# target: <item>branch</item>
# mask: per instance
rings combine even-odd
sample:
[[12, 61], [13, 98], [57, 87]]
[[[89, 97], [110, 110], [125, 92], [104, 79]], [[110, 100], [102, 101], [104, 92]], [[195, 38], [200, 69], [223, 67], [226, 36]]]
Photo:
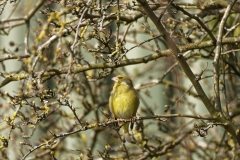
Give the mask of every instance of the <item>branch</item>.
[[151, 9], [148, 4], [145, 0], [137, 0], [141, 5], [145, 11], [147, 15], [148, 15], [155, 25], [160, 33], [161, 34], [163, 34], [163, 38], [164, 38], [168, 46], [172, 51], [173, 53], [177, 58], [179, 62], [185, 73], [188, 77], [192, 83], [202, 101], [212, 116], [213, 114], [214, 116], [215, 112], [214, 106], [213, 106], [203, 90], [200, 84], [191, 70], [185, 59], [182, 55], [178, 54], [180, 53], [180, 51], [178, 47], [174, 41], [170, 36], [170, 35], [165, 29], [154, 13]]
[[216, 40], [216, 39], [212, 33], [205, 25], [197, 16], [191, 14], [179, 6], [173, 3], [171, 4], [177, 9], [183, 12], [183, 13], [191, 18], [192, 18], [198, 22], [202, 28], [206, 31], [213, 41], [215, 44]]
[[219, 28], [217, 40], [216, 52], [214, 58], [213, 64], [214, 68], [213, 67], [214, 75], [214, 87], [215, 95], [214, 93], [215, 105], [215, 109], [222, 111], [220, 98], [219, 79], [220, 76], [219, 71], [219, 59], [221, 52], [222, 45], [222, 41], [224, 25], [230, 13], [231, 9], [232, 8], [234, 4], [237, 0], [236, 0], [229, 4], [220, 23]]
[[185, 138], [190, 135], [192, 131], [190, 130], [182, 134], [176, 139], [174, 141], [168, 142], [165, 143], [159, 146], [152, 152], [147, 152], [146, 154], [142, 154], [145, 156], [139, 158], [139, 159], [136, 160], [144, 160], [148, 158], [155, 159], [152, 157], [158, 157], [162, 155], [164, 155], [169, 152], [169, 150], [173, 148], [182, 142]]
[[[74, 74], [90, 70], [97, 69], [116, 68], [125, 66], [138, 64], [143, 63], [147, 63], [151, 61], [154, 61], [162, 57], [164, 57], [172, 55], [172, 51], [170, 49], [166, 49], [168, 50], [156, 51], [159, 53], [156, 53], [146, 56], [134, 59], [123, 60], [117, 63], [100, 63], [90, 64], [79, 66], [73, 66], [71, 73]], [[208, 41], [206, 41], [199, 43], [200, 42], [194, 43], [190, 43], [186, 45], [180, 46], [178, 46], [181, 54], [182, 53], [190, 50], [197, 49], [201, 49], [214, 46], [214, 44], [212, 40]], [[45, 81], [54, 76], [55, 76], [68, 73], [69, 69], [68, 67], [64, 67], [66, 68], [61, 68], [57, 69], [57, 68], [45, 71], [41, 77]], [[8, 74], [10, 75], [6, 75], [3, 77], [11, 76], [11, 78], [6, 81], [0, 83], [0, 88], [13, 81], [20, 81], [20, 80], [28, 78], [28, 74], [16, 74], [12, 75]], [[27, 58], [30, 56], [26, 54], [22, 54], [24, 55], [10, 55], [2, 57], [0, 57], [0, 62], [5, 60], [12, 59], [16, 59]], [[238, 37], [231, 37], [223, 38], [222, 43], [223, 44], [240, 43], [240, 36]], [[50, 42], [43, 45], [38, 50], [42, 50], [49, 45]], [[35, 76], [36, 76], [40, 73], [36, 72], [35, 72]], [[54, 38], [53, 42], [56, 39]]]
[[7, 54], [6, 56], [0, 57], [0, 62], [2, 62], [6, 60], [14, 59], [18, 59], [29, 58], [30, 56], [30, 54]]
[[[57, 135], [53, 133], [53, 138], [50, 138], [50, 140], [46, 142], [36, 146], [31, 149], [25, 154], [21, 160], [22, 160], [26, 159], [28, 155], [29, 155], [38, 149], [43, 146], [48, 146], [46, 147], [51, 148], [56, 143], [56, 139], [62, 138], [84, 131], [95, 128], [104, 127], [102, 128], [112, 125], [117, 123], [115, 122], [128, 122], [133, 121], [130, 119], [120, 119], [116, 120], [110, 120], [103, 122], [98, 122], [90, 124], [87, 124], [80, 129], [70, 132]], [[214, 120], [214, 118], [205, 117], [190, 115], [172, 114], [168, 115], [157, 115], [153, 116], [139, 117], [135, 118], [135, 121], [139, 121], [151, 119], [161, 120], [164, 119], [164, 120], [175, 117], [181, 117], [198, 119], [207, 120]], [[178, 144], [179, 143], [188, 135], [193, 131], [189, 130], [187, 133], [189, 134], [184, 134], [178, 137], [174, 142], [169, 145], [161, 145], [166, 149], [164, 149], [160, 152], [157, 154], [162, 154], [168, 149], [172, 148]]]
[[212, 116], [218, 118], [218, 122], [226, 124], [224, 126], [224, 127], [228, 132], [232, 134], [232, 136], [236, 138], [239, 144], [240, 144], [240, 133], [239, 129], [237, 129], [231, 121], [227, 120], [223, 114], [218, 112], [214, 107], [202, 88], [198, 80], [193, 73], [186, 61], [186, 60], [182, 54], [179, 54], [180, 52], [179, 48], [170, 36], [170, 35], [165, 29], [161, 23], [159, 22], [157, 17], [154, 13], [150, 8], [148, 3], [144, 0], [137, 0], [140, 5], [142, 6], [146, 13], [153, 22], [157, 28], [161, 35], [162, 33], [164, 38], [168, 46], [172, 51], [177, 58], [178, 61], [185, 73], [192, 83], [199, 96], [207, 109]]

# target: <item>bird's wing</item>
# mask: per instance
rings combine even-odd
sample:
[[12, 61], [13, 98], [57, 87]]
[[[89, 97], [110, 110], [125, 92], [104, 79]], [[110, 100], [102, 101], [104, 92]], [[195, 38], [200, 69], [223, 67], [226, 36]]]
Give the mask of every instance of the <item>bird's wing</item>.
[[136, 98], [135, 97], [136, 103], [134, 107], [134, 115], [135, 113], [134, 117], [135, 116], [139, 106], [140, 102], [138, 92], [134, 89], [135, 94]]
[[109, 108], [113, 118], [114, 118], [113, 110], [113, 106], [112, 101], [113, 93], [111, 93], [109, 100]]

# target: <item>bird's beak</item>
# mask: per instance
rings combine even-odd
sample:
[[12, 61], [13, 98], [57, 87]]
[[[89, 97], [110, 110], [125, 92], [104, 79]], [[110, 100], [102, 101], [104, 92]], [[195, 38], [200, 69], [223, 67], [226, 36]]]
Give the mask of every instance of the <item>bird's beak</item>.
[[113, 81], [118, 82], [119, 80], [117, 77], [113, 77], [112, 79]]

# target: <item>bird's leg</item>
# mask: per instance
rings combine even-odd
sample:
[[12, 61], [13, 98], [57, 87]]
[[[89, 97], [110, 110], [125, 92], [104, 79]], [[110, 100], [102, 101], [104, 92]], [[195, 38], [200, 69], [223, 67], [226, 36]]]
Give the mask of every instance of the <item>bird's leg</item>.
[[117, 118], [118, 125], [120, 126], [120, 122], [121, 118]]
[[120, 121], [119, 120], [121, 119], [117, 118], [113, 118], [118, 121], [113, 123], [113, 128], [117, 130], [118, 132], [120, 128]]
[[124, 124], [120, 122], [124, 119], [118, 118], [116, 118], [117, 122], [116, 123], [116, 127], [117, 125], [119, 130], [123, 125]]
[[131, 130], [132, 130], [134, 126], [134, 122], [135, 120], [133, 116], [131, 119], [130, 117], [130, 126]]

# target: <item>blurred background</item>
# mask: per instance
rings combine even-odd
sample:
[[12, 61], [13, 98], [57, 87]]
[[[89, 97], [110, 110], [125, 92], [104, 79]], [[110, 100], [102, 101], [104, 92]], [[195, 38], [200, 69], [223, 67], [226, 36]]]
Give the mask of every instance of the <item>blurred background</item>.
[[[0, 5], [1, 9], [0, 20], [0, 81], [1, 85], [0, 94], [0, 123], [1, 148], [0, 159], [150, 159], [211, 159], [239, 157], [238, 145], [233, 137], [222, 128], [217, 126], [196, 92], [190, 81], [181, 68], [161, 34], [137, 1], [115, 1], [101, 0], [67, 1], [63, 0], [37, 1], [7, 1], [1, 0]], [[204, 1], [174, 1], [174, 4], [184, 9], [188, 13], [182, 12], [171, 5], [169, 1], [147, 1], [147, 3], [179, 47], [192, 70], [212, 104], [214, 104], [213, 60], [215, 47], [210, 43], [212, 39], [195, 18], [190, 18], [186, 14], [194, 15], [217, 37], [219, 24], [227, 6], [221, 5], [214, 6]], [[238, 115], [238, 77], [239, 73], [238, 58], [238, 42], [231, 41], [230, 37], [239, 37], [239, 14], [235, 7], [231, 13], [224, 27], [224, 38], [228, 38], [222, 49], [219, 67], [220, 71], [220, 78], [221, 102], [224, 114], [232, 120]], [[137, 120], [131, 133], [135, 143], [122, 143], [120, 128], [111, 123], [111, 118], [108, 101], [113, 85], [112, 77], [120, 74], [126, 75], [132, 79], [134, 86], [139, 91], [140, 105], [136, 115], [143, 120]]]

